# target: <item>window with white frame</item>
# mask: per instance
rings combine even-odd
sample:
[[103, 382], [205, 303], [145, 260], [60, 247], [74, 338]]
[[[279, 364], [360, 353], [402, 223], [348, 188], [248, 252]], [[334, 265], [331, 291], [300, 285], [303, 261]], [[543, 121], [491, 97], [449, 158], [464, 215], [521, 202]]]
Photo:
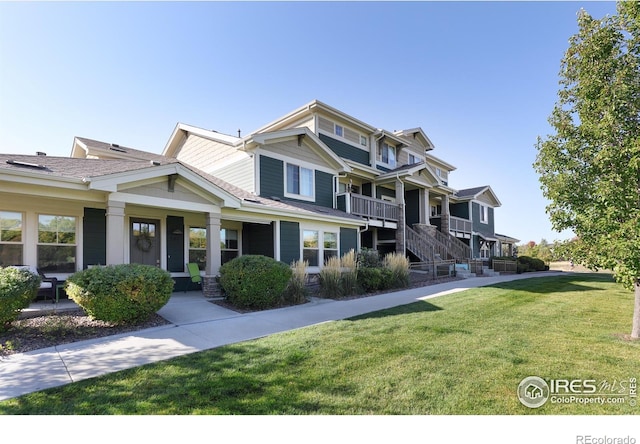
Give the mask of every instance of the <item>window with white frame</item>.
[[0, 266], [19, 265], [23, 264], [23, 236], [22, 232], [23, 222], [23, 214], [19, 212], [0, 211]]
[[289, 163], [287, 163], [286, 174], [286, 193], [291, 196], [296, 197], [301, 197], [310, 199], [313, 198], [314, 180], [314, 174], [313, 170]]
[[378, 162], [385, 164], [391, 167], [391, 168], [395, 168], [396, 164], [396, 148], [386, 143], [382, 143], [378, 148], [377, 158]]
[[418, 156], [411, 153], [409, 153], [408, 156], [408, 164], [410, 165], [422, 162], [422, 158], [421, 158]]
[[197, 263], [200, 270], [204, 270], [206, 265], [206, 254], [207, 242], [206, 237], [207, 235], [206, 228], [198, 227], [190, 227], [189, 230], [189, 252], [188, 250], [189, 263]]
[[72, 216], [48, 215], [38, 215], [37, 267], [45, 272], [62, 273], [71, 273], [75, 272], [76, 266], [76, 252], [77, 248], [76, 239], [76, 234], [77, 218]]
[[[200, 270], [206, 269], [206, 252], [207, 246], [206, 239], [207, 233], [206, 228], [198, 227], [189, 227], [189, 263], [197, 263]], [[221, 265], [239, 256], [238, 230], [221, 228], [220, 233]]]
[[488, 206], [482, 205], [480, 205], [480, 222], [485, 224], [489, 222], [489, 215], [488, 217], [489, 210]]
[[319, 231], [315, 230], [303, 230], [303, 260], [308, 261], [309, 266], [319, 266]]
[[335, 126], [334, 130], [336, 135], [342, 137], [343, 137], [343, 128], [341, 125], [335, 124]]
[[490, 249], [487, 243], [484, 243], [481, 248], [480, 251], [480, 257], [483, 259], [489, 259], [490, 257]]
[[430, 214], [431, 212], [431, 217], [436, 217], [441, 215], [441, 205], [431, 205], [431, 209]]
[[307, 260], [310, 266], [318, 266], [321, 264], [326, 263], [329, 258], [339, 256], [338, 245], [338, 233], [336, 232], [308, 229], [303, 231], [303, 260]]
[[368, 146], [367, 137], [363, 135], [360, 135], [360, 145], [364, 146]]
[[337, 233], [333, 232], [323, 232], [323, 259], [325, 264], [329, 258], [338, 256], [338, 237]]

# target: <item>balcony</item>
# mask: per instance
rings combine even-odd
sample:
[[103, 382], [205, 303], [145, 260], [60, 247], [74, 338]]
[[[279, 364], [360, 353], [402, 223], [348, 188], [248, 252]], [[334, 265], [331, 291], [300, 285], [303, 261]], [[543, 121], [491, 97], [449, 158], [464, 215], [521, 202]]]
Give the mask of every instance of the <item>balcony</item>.
[[472, 222], [469, 220], [452, 216], [450, 216], [449, 227], [451, 232], [464, 233], [472, 233]]
[[399, 206], [396, 204], [362, 195], [349, 193], [342, 193], [337, 196], [338, 208], [348, 213], [368, 219], [371, 224], [383, 227], [396, 228], [399, 217]]

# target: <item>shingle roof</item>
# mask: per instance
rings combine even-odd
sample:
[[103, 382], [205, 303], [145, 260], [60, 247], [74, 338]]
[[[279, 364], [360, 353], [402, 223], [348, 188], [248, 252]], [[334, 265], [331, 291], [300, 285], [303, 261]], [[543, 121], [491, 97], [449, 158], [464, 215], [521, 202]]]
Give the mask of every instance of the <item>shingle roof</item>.
[[[103, 176], [115, 173], [139, 170], [156, 166], [149, 161], [114, 160], [43, 156], [12, 154], [0, 154], [0, 169], [20, 171], [29, 171], [48, 176], [80, 179]], [[175, 159], [164, 158], [161, 164], [177, 163]]]
[[477, 187], [459, 190], [456, 192], [456, 196], [459, 198], [473, 197], [487, 188], [489, 187], [487, 186], [479, 186], [481, 187]]
[[[82, 180], [86, 178], [95, 178], [116, 173], [133, 171], [156, 167], [150, 160], [112, 160], [29, 155], [9, 154], [0, 154], [0, 175], [2, 170], [25, 171], [51, 177]], [[248, 206], [254, 205], [263, 205], [269, 209], [293, 212], [303, 215], [319, 217], [337, 217], [362, 222], [362, 218], [352, 215], [336, 209], [300, 202], [287, 200], [278, 200], [261, 197], [249, 192], [182, 162], [175, 159], [163, 156], [156, 156], [154, 160], [162, 165], [173, 164], [179, 164], [230, 194], [248, 203]]]
[[108, 152], [112, 152], [115, 154], [123, 154], [143, 160], [153, 160], [162, 162], [170, 158], [165, 156], [124, 146], [107, 143], [83, 137], [76, 137], [77, 140], [80, 141], [88, 147]]

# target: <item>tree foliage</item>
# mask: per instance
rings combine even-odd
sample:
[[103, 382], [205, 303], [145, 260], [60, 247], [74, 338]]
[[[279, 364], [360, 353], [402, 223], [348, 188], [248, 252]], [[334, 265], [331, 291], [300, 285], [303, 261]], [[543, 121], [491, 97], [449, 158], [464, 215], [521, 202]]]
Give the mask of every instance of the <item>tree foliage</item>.
[[618, 2], [617, 14], [596, 20], [583, 10], [578, 13], [578, 33], [570, 38], [569, 47], [561, 63], [560, 88], [557, 102], [549, 119], [555, 133], [537, 141], [538, 154], [534, 166], [540, 177], [541, 187], [546, 198], [550, 200], [547, 210], [555, 230], [573, 229], [578, 239], [572, 245], [573, 259], [589, 267], [613, 269], [617, 279], [629, 288], [636, 287], [636, 299], [640, 298], [640, 55], [640, 3], [634, 1]]

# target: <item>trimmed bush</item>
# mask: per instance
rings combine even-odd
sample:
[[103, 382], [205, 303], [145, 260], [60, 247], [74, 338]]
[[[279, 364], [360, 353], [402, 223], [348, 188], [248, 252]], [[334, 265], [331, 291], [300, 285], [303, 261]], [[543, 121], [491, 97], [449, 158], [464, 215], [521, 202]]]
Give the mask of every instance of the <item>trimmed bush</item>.
[[392, 278], [390, 269], [382, 268], [363, 267], [358, 269], [357, 280], [360, 288], [362, 292], [367, 293], [383, 290], [390, 288], [390, 284]]
[[518, 264], [524, 266], [521, 268], [525, 271], [545, 271], [545, 265], [544, 261], [540, 259], [527, 256], [521, 256], [517, 258]]
[[358, 252], [357, 259], [359, 269], [360, 268], [377, 268], [382, 266], [382, 262], [380, 257], [380, 253], [376, 250], [365, 248]]
[[286, 264], [262, 255], [245, 255], [236, 258], [224, 264], [220, 269], [220, 284], [226, 295], [228, 301], [239, 308], [262, 309], [277, 307], [282, 299], [285, 290], [292, 276], [292, 269]]
[[173, 290], [174, 283], [167, 271], [153, 266], [137, 264], [124, 264], [101, 267], [96, 267], [78, 272], [70, 276], [65, 283], [65, 290], [69, 297], [79, 305], [92, 318], [115, 324], [134, 324], [144, 322], [167, 303]]
[[21, 310], [28, 307], [31, 301], [35, 299], [42, 279], [36, 274], [32, 273], [28, 270], [15, 267], [0, 267], [0, 332], [8, 329], [10, 325], [18, 316]]

